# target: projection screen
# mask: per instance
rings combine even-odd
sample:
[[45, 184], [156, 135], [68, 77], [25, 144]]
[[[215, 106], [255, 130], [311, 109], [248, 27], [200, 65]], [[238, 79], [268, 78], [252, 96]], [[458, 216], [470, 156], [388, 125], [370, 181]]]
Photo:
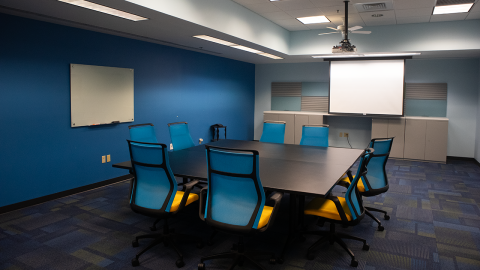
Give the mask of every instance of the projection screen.
[[369, 60], [335, 61], [330, 61], [330, 74], [329, 113], [335, 113], [373, 115], [403, 115], [404, 87], [404, 59], [395, 59], [393, 60]]

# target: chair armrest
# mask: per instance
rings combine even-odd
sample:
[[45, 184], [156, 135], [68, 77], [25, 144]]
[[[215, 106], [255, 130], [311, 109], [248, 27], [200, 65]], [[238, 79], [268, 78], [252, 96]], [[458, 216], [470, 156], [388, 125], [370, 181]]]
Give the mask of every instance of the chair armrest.
[[206, 202], [208, 189], [208, 185], [207, 187], [204, 187], [200, 192], [200, 198], [199, 215], [201, 220], [204, 221], [205, 221], [204, 215], [205, 215]]
[[196, 184], [200, 181], [197, 180], [194, 180], [184, 184], [185, 190], [182, 199], [178, 208], [175, 212], [175, 213], [182, 210], [184, 208], [187, 201], [190, 193], [194, 186]]
[[269, 226], [272, 226], [278, 212], [278, 210], [280, 206], [281, 199], [283, 198], [283, 193], [279, 192], [274, 192], [268, 199], [269, 201], [273, 201], [274, 203], [272, 213], [269, 220], [267, 224], [264, 228], [261, 228], [261, 232], [262, 231], [266, 230]]
[[349, 222], [347, 218], [343, 208], [340, 202], [336, 196], [330, 196], [326, 199], [332, 200], [334, 203], [341, 218], [342, 222], [346, 224], [347, 223]]

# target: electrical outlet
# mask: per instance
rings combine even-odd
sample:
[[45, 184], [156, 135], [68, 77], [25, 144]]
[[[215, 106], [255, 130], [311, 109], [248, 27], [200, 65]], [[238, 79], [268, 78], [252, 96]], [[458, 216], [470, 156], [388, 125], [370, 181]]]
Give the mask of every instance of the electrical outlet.
[[109, 155], [107, 155], [107, 162], [110, 162], [111, 160], [111, 156]]
[[339, 137], [342, 137], [343, 133], [341, 131]]
[[349, 135], [349, 133], [344, 133], [344, 137], [348, 137]]
[[106, 156], [102, 156], [102, 163], [106, 163]]

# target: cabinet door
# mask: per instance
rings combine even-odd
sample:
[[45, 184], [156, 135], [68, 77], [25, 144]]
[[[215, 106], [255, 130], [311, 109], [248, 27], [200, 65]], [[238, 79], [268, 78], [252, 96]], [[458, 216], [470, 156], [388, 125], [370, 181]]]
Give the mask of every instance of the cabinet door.
[[324, 116], [322, 115], [309, 115], [308, 118], [308, 123], [309, 125], [313, 125], [324, 124]]
[[[279, 115], [277, 114], [268, 113], [264, 113], [264, 121], [278, 121], [278, 119]], [[262, 126], [263, 128], [263, 125]]]
[[410, 159], [414, 159], [425, 160], [425, 148], [426, 126], [426, 120], [406, 119], [405, 128], [405, 141], [404, 154], [404, 158]]
[[388, 137], [388, 119], [378, 118], [372, 118], [372, 125], [371, 138], [384, 138]]
[[425, 156], [425, 160], [429, 160], [441, 162], [446, 162], [447, 150], [448, 128], [448, 121], [442, 121], [428, 120], [426, 126], [426, 139]]
[[395, 137], [393, 141], [392, 148], [391, 147], [390, 157], [400, 158], [404, 158], [404, 149], [405, 127], [405, 118], [393, 118], [388, 120], [388, 136], [386, 137]]
[[302, 134], [302, 129], [303, 125], [308, 125], [309, 117], [308, 115], [295, 115], [295, 144], [299, 144], [301, 140]]
[[284, 143], [287, 144], [294, 144], [295, 142], [295, 120], [294, 114], [279, 114], [278, 117], [278, 121], [284, 121], [286, 122], [285, 133], [285, 138]]

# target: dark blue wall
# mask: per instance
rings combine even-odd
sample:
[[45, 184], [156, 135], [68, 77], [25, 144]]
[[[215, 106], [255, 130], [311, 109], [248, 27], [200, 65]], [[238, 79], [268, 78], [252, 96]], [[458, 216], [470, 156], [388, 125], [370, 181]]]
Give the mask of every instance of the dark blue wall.
[[[7, 15], [0, 14], [0, 169], [0, 207], [124, 175], [126, 171], [112, 168], [111, 164], [129, 159], [126, 140], [129, 136], [127, 125], [149, 122], [154, 123], [159, 142], [170, 143], [167, 122], [188, 121], [192, 137], [197, 144], [200, 137], [207, 141], [211, 138], [209, 126], [218, 122], [228, 126], [228, 138], [253, 140], [254, 95], [255, 65], [242, 62], [170, 47]], [[70, 127], [70, 63], [128, 68], [134, 68], [134, 122], [96, 127]], [[112, 155], [112, 163], [101, 164], [101, 155]]]

